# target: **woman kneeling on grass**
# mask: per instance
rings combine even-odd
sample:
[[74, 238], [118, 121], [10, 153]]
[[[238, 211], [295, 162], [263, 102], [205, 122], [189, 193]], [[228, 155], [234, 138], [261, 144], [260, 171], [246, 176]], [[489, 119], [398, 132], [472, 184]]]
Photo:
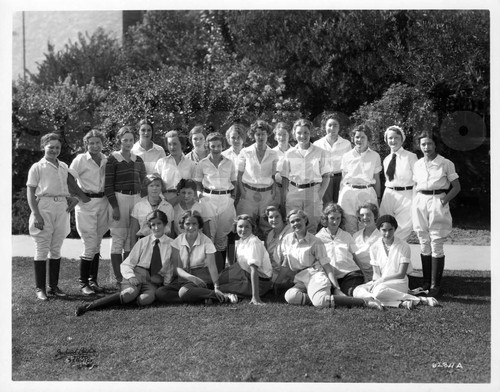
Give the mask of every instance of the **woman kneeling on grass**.
[[306, 305], [311, 304], [316, 307], [323, 308], [332, 308], [336, 306], [357, 306], [374, 308], [380, 310], [385, 309], [379, 301], [370, 297], [361, 299], [349, 297], [344, 294], [336, 295], [331, 295], [331, 286], [339, 287], [324, 244], [321, 240], [307, 231], [308, 217], [302, 210], [294, 209], [288, 215], [288, 221], [294, 231], [284, 237], [278, 251], [282, 266], [296, 273], [294, 279], [294, 286], [285, 292], [285, 299], [289, 304], [298, 305]]
[[157, 286], [164, 283], [169, 283], [173, 275], [173, 264], [171, 260], [172, 249], [171, 245], [172, 239], [165, 234], [165, 228], [168, 223], [168, 219], [165, 213], [159, 210], [155, 210], [149, 214], [147, 219], [148, 224], [152, 231], [152, 234], [139, 240], [135, 245], [127, 258], [120, 266], [121, 272], [124, 278], [121, 284], [121, 291], [106, 297], [97, 300], [89, 304], [78, 307], [76, 311], [76, 316], [80, 316], [88, 311], [110, 307], [116, 305], [125, 304], [136, 300], [137, 305], [144, 306], [153, 303]]
[[373, 297], [381, 301], [384, 306], [405, 308], [410, 310], [419, 304], [434, 306], [438, 305], [438, 301], [431, 297], [418, 297], [408, 294], [409, 290], [407, 272], [411, 272], [410, 257], [410, 248], [408, 244], [397, 237], [393, 235], [398, 226], [396, 219], [390, 215], [383, 215], [377, 221], [376, 225], [382, 236], [370, 247], [370, 259], [374, 269], [373, 280], [354, 289], [353, 296], [359, 298]]
[[189, 210], [184, 212], [179, 222], [179, 226], [184, 230], [172, 243], [172, 260], [176, 268], [178, 279], [158, 289], [155, 294], [157, 299], [164, 303], [196, 303], [205, 301], [208, 305], [212, 301], [237, 303], [239, 299], [233, 294], [225, 294], [220, 290], [218, 273], [215, 258], [216, 248], [210, 239], [202, 232], [204, 221], [198, 211]]
[[254, 220], [248, 215], [244, 214], [238, 216], [235, 221], [236, 228], [236, 232], [240, 239], [236, 241], [235, 246], [236, 246], [235, 253], [236, 262], [222, 271], [219, 277], [221, 284], [220, 289], [224, 292], [232, 293], [242, 297], [251, 297], [250, 303], [256, 305], [264, 305], [260, 297], [268, 292], [272, 287], [272, 278], [273, 271], [269, 255], [263, 243], [254, 233], [256, 229], [256, 225]]

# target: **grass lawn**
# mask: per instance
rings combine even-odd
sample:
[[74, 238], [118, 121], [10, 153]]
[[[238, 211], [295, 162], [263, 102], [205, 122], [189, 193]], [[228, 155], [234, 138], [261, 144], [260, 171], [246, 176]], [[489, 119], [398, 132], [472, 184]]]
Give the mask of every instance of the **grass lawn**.
[[[235, 305], [207, 306], [185, 306], [117, 307], [107, 310], [90, 312], [80, 317], [74, 317], [74, 308], [84, 300], [77, 286], [78, 264], [63, 258], [60, 287], [71, 295], [67, 298], [40, 302], [35, 299], [32, 258], [13, 258], [12, 277], [12, 381], [51, 381], [55, 380], [130, 381], [306, 382], [367, 383], [490, 383], [491, 313], [490, 272], [445, 271], [445, 293], [441, 300], [443, 306], [438, 308], [420, 307], [416, 310], [390, 309], [385, 312], [356, 308], [320, 309], [288, 306], [280, 296], [263, 298], [269, 305], [262, 307], [250, 306], [247, 300]], [[100, 274], [104, 277], [108, 276], [109, 261], [103, 261]], [[419, 283], [417, 278], [412, 278], [411, 286]]]

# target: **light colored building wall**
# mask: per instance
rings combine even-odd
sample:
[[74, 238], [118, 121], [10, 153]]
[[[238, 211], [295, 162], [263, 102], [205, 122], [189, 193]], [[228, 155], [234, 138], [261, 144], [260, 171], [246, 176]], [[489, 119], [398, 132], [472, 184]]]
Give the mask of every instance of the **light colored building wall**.
[[[78, 40], [78, 34], [87, 32], [91, 36], [100, 26], [113, 37], [117, 38], [121, 43], [122, 35], [122, 27], [123, 15], [122, 11], [24, 11], [26, 67], [29, 72], [37, 73], [37, 64], [44, 60], [48, 42], [54, 45], [56, 51], [62, 50], [67, 42], [74, 42]], [[13, 80], [23, 76], [23, 39], [22, 12], [15, 12], [13, 16], [13, 48], [12, 60]]]

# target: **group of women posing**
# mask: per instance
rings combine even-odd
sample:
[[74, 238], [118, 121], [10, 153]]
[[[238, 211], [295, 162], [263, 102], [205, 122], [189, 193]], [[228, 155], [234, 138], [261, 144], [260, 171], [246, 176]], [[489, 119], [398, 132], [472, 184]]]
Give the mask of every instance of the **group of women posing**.
[[[421, 160], [401, 147], [406, 137], [401, 127], [389, 127], [383, 135], [392, 152], [382, 164], [379, 155], [367, 146], [372, 133], [366, 125], [356, 126], [351, 133], [353, 145], [339, 135], [341, 120], [334, 114], [324, 116], [322, 124], [327, 136], [311, 143], [312, 123], [301, 118], [294, 123], [291, 134], [298, 144], [289, 146], [290, 131], [286, 123], [278, 123], [274, 129], [265, 121], [257, 120], [248, 130], [241, 124], [233, 124], [223, 136], [215, 131], [206, 136], [202, 126], [193, 127], [189, 135], [193, 148], [189, 154], [183, 155], [185, 140], [177, 131], [170, 131], [164, 136], [169, 155], [153, 141], [153, 125], [145, 120], [139, 123], [139, 141], [135, 141], [135, 131], [129, 127], [120, 128], [116, 136], [118, 150], [106, 157], [102, 153], [105, 137], [100, 131], [92, 130], [83, 137], [87, 152], [76, 157], [69, 168], [57, 159], [61, 145], [57, 134], [47, 134], [41, 141], [46, 156], [31, 167], [28, 179], [28, 199], [31, 209], [30, 232], [36, 243], [35, 276], [38, 298], [46, 301], [45, 259], [60, 261], [60, 249], [67, 232], [67, 212], [76, 204], [77, 229], [84, 244], [80, 265], [80, 286], [83, 294], [92, 295], [103, 291], [97, 281], [101, 238], [109, 228], [112, 237], [111, 262], [119, 291], [78, 308], [78, 316], [89, 310], [134, 301], [143, 306], [157, 300], [167, 303], [196, 302], [237, 302], [240, 297], [250, 297], [252, 304], [263, 304], [261, 296], [273, 288], [285, 288], [285, 301], [292, 304], [312, 304], [319, 307], [364, 306], [381, 309], [385, 306], [402, 306], [410, 309], [419, 304], [436, 305], [444, 266], [443, 242], [452, 228], [448, 202], [461, 190], [453, 164], [436, 153], [435, 139], [429, 134], [420, 134], [418, 141], [424, 156]], [[426, 298], [408, 295], [409, 248], [405, 241], [413, 228], [421, 241], [421, 255]], [[49, 294], [65, 296], [58, 286], [55, 271], [49, 272]], [[380, 174], [383, 168], [386, 180], [382, 201]], [[273, 133], [278, 145], [272, 149], [266, 143]], [[255, 142], [244, 148], [246, 137]], [[226, 139], [231, 147], [224, 151]]]

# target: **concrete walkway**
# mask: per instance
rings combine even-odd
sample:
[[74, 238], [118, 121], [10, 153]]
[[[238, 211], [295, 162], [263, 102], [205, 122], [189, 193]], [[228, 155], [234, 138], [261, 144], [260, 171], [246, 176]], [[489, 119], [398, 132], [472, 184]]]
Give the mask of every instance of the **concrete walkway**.
[[[445, 244], [445, 253], [446, 257], [445, 264], [445, 268], [449, 270], [481, 270], [486, 271], [491, 269], [490, 261], [491, 257], [490, 252], [490, 246], [475, 246], [449, 245]], [[12, 237], [12, 256], [32, 257], [34, 254], [34, 242], [28, 235], [17, 235]], [[62, 251], [62, 256], [67, 258], [78, 259], [81, 253], [83, 245], [80, 239], [66, 239], [63, 244]], [[412, 264], [414, 269], [421, 269], [420, 255], [419, 254], [420, 250], [419, 245], [410, 245], [412, 254]], [[110, 251], [110, 239], [108, 238], [103, 240], [101, 248], [101, 254], [104, 259], [109, 259]]]

